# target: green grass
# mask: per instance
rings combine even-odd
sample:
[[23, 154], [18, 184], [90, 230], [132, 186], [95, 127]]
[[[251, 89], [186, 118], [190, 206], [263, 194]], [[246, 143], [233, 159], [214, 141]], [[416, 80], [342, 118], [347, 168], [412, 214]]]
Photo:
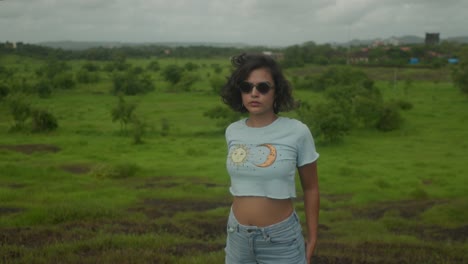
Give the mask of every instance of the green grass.
[[[192, 60], [202, 66], [198, 71], [202, 77], [192, 88], [192, 93], [167, 93], [168, 84], [157, 73], [153, 74], [157, 90], [149, 94], [125, 98], [138, 106], [136, 112], [149, 126], [142, 145], [133, 145], [131, 137], [121, 134], [119, 123], [112, 123], [110, 112], [118, 100], [110, 94], [111, 82], [105, 78], [96, 85], [78, 85], [75, 89], [55, 91], [49, 99], [30, 98], [33, 105], [46, 108], [58, 117], [59, 130], [44, 134], [7, 132], [13, 121], [4, 102], [0, 100], [0, 263], [223, 263], [224, 231], [231, 197], [228, 192], [229, 179], [225, 170], [226, 145], [222, 129], [216, 126], [216, 121], [203, 116], [203, 112], [221, 103], [220, 99], [211, 93], [207, 78], [214, 75], [209, 65], [216, 63], [224, 66], [223, 76], [227, 74], [228, 64], [222, 60]], [[392, 69], [365, 69], [372, 75], [387, 100], [404, 99], [413, 103], [413, 109], [403, 112], [405, 123], [400, 130], [384, 133], [372, 130], [354, 130], [339, 143], [316, 145], [320, 153], [319, 168], [321, 203], [319, 238], [317, 260], [323, 263], [452, 263], [467, 261], [468, 203], [466, 182], [467, 168], [466, 163], [468, 127], [468, 100], [448, 81], [418, 80], [435, 70], [402, 70], [408, 77], [415, 76], [415, 81], [407, 88], [403, 82], [389, 85], [387, 78], [393, 75]], [[8, 56], [7, 63], [23, 70], [22, 75], [32, 75], [32, 69], [42, 62]], [[18, 145], [53, 145], [57, 151], [38, 151], [28, 154], [13, 149]], [[312, 104], [321, 98], [320, 94], [302, 90], [296, 92], [296, 97]], [[320, 68], [288, 69], [290, 75], [324, 70]], [[173, 63], [184, 64], [189, 60], [160, 60], [161, 67]], [[168, 136], [161, 136], [163, 118], [169, 121]], [[132, 64], [144, 67], [150, 60], [129, 60]], [[298, 198], [296, 205], [300, 216], [304, 219], [302, 204]], [[71, 62], [75, 70], [84, 62]], [[285, 115], [296, 117], [294, 112]]]

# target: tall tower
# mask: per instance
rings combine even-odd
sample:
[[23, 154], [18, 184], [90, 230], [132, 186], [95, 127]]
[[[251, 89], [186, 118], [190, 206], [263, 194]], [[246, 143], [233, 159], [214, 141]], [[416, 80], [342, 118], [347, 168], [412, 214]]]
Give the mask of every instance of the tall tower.
[[440, 42], [440, 33], [426, 33], [425, 42], [426, 45], [438, 45]]

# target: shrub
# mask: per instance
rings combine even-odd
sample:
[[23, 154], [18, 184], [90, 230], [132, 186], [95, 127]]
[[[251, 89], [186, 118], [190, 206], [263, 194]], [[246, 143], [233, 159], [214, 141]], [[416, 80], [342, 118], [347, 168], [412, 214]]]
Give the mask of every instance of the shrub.
[[133, 95], [146, 93], [154, 90], [155, 88], [154, 84], [149, 75], [138, 75], [131, 71], [124, 73], [115, 73], [112, 78], [113, 84], [113, 93], [118, 94]]
[[211, 78], [210, 77], [209, 81], [211, 88], [214, 94], [219, 94], [221, 91], [223, 87], [226, 82], [227, 81], [223, 78], [218, 76], [215, 76]]
[[36, 109], [32, 111], [32, 132], [46, 132], [56, 130], [58, 127], [58, 123], [56, 119], [52, 114], [45, 110], [40, 109]]
[[121, 164], [114, 165], [104, 164], [100, 164], [94, 167], [91, 172], [91, 175], [98, 178], [117, 179], [121, 179], [135, 176], [139, 170], [139, 168], [136, 164], [132, 163], [119, 163]]
[[74, 88], [75, 84], [75, 82], [72, 73], [61, 73], [56, 75], [55, 75], [53, 79], [52, 78], [52, 83], [54, 87], [54, 88], [63, 89], [70, 89]]
[[149, 70], [156, 72], [160, 70], [160, 65], [158, 61], [154, 60], [152, 61], [148, 64], [146, 68]]
[[353, 110], [354, 118], [357, 124], [361, 126], [368, 127], [375, 127], [375, 126], [381, 115], [382, 106], [381, 102], [372, 99], [367, 97], [361, 96], [357, 96], [353, 102]]
[[6, 84], [2, 83], [0, 83], [0, 101], [4, 98], [6, 98], [10, 92], [9, 88]]
[[168, 65], [162, 72], [162, 75], [166, 81], [167, 81], [173, 84], [176, 84], [181, 80], [183, 71], [185, 70], [179, 66], [174, 64], [170, 64], [172, 65]]
[[82, 69], [87, 71], [90, 72], [94, 72], [99, 70], [99, 66], [89, 61], [84, 64], [83, 63]]
[[[330, 102], [317, 104], [304, 114], [302, 114], [302, 119], [304, 123], [308, 125], [313, 133], [318, 139], [327, 142], [336, 142], [342, 139], [343, 136], [347, 134], [352, 127], [352, 122], [347, 116], [342, 107], [340, 107], [337, 103], [333, 101], [328, 101]], [[308, 107], [306, 104], [301, 107]]]
[[35, 85], [35, 89], [38, 94], [39, 97], [42, 98], [47, 98], [51, 96], [52, 90], [52, 84], [48, 81], [44, 79], [42, 79]]
[[413, 104], [411, 102], [400, 99], [401, 100], [398, 100], [394, 102], [400, 109], [405, 110], [409, 110], [413, 108]]
[[194, 71], [198, 69], [199, 67], [199, 65], [192, 62], [188, 62], [184, 65], [184, 69], [188, 71]]
[[21, 95], [20, 94], [16, 94], [8, 97], [8, 103], [11, 115], [12, 115], [15, 123], [14, 124], [10, 129], [12, 131], [16, 131], [25, 129], [25, 124], [28, 118], [30, 118], [30, 117], [32, 110], [31, 104]]
[[170, 124], [169, 120], [166, 118], [162, 118], [161, 121], [161, 136], [167, 136], [169, 135], [170, 127], [171, 127]]
[[215, 64], [211, 64], [211, 67], [215, 70], [213, 71], [217, 74], [220, 74], [221, 73], [223, 69], [222, 68], [219, 64], [213, 63]]
[[132, 129], [133, 143], [136, 144], [141, 144], [143, 143], [143, 139], [142, 138], [146, 132], [147, 124], [136, 116], [134, 114], [131, 119]]
[[199, 81], [200, 79], [199, 75], [191, 73], [184, 73], [178, 83], [172, 87], [172, 90], [179, 91], [186, 91], [186, 92], [191, 90], [191, 88], [195, 82]]
[[119, 121], [119, 122], [121, 126], [121, 132], [125, 132], [126, 130], [126, 125], [131, 122], [136, 106], [137, 105], [133, 104], [127, 103], [122, 95], [119, 95], [117, 105], [111, 111], [112, 121], [114, 122]]
[[83, 69], [80, 69], [76, 74], [76, 78], [77, 82], [82, 83], [95, 83], [99, 81], [99, 74], [95, 72], [91, 72]]
[[45, 77], [49, 79], [53, 79], [55, 76], [60, 74], [70, 69], [72, 68], [66, 63], [66, 62], [53, 59], [51, 59], [44, 65], [37, 70], [36, 69], [36, 74], [40, 77]]
[[382, 112], [381, 110], [381, 115], [377, 123], [377, 129], [381, 130], [382, 131], [390, 131], [395, 130], [401, 127], [403, 120], [400, 114], [399, 109], [396, 104], [390, 103], [388, 103], [383, 106]]
[[452, 75], [455, 85], [459, 88], [462, 93], [467, 94], [468, 94], [468, 63], [464, 63], [453, 69]]

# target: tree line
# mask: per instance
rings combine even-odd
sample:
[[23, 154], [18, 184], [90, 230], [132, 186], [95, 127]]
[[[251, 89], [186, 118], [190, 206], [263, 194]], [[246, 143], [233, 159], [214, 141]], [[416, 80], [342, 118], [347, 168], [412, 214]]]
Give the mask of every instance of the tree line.
[[[385, 45], [371, 46], [366, 45], [345, 47], [328, 44], [317, 44], [311, 41], [298, 45], [294, 45], [283, 48], [253, 47], [255, 46], [239, 48], [231, 47], [196, 46], [178, 46], [174, 47], [161, 45], [150, 45], [115, 47], [98, 47], [81, 50], [67, 50], [19, 42], [14, 45], [8, 42], [0, 43], [0, 53], [43, 58], [53, 57], [61, 60], [82, 59], [89, 60], [110, 61], [122, 56], [129, 58], [149, 58], [153, 57], [164, 58], [216, 58], [223, 57], [228, 58], [234, 54], [238, 54], [242, 52], [262, 52], [267, 51], [280, 56], [283, 67], [301, 67], [307, 64], [324, 65], [333, 65], [356, 64], [371, 66], [393, 66], [402, 67], [407, 66], [418, 67], [441, 67], [448, 64], [448, 58], [460, 58], [460, 53], [467, 44], [443, 41], [440, 45], [433, 45], [415, 44], [400, 46]], [[418, 65], [409, 65], [412, 58], [418, 59]]]

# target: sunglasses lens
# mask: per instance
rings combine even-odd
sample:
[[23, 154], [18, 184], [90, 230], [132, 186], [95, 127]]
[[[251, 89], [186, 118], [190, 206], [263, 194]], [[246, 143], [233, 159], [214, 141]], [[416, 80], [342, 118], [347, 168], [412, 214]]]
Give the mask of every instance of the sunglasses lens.
[[242, 82], [239, 84], [239, 88], [241, 92], [245, 93], [249, 93], [251, 92], [253, 88], [253, 84], [246, 82]]
[[270, 89], [270, 85], [267, 83], [265, 82], [261, 82], [256, 85], [256, 88], [260, 93], [264, 94], [268, 93], [268, 92]]

